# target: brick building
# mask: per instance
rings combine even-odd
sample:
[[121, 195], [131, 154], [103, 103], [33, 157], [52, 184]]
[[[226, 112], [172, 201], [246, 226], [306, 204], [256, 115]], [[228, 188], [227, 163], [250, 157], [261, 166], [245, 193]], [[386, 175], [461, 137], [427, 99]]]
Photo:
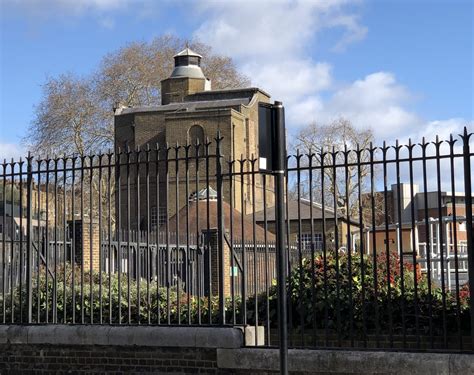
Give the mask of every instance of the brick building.
[[[21, 230], [23, 236], [26, 237], [27, 231], [27, 222], [26, 218], [28, 201], [26, 181], [21, 182], [17, 181], [6, 180], [4, 185], [0, 190], [0, 237], [5, 233], [6, 238], [19, 238]], [[52, 234], [55, 223], [64, 223], [64, 190], [62, 186], [58, 186], [55, 190], [52, 183], [48, 185], [44, 183], [38, 184], [33, 181], [31, 193], [32, 226], [35, 239], [38, 235], [40, 226], [45, 231], [47, 226]]]
[[[313, 244], [315, 250], [320, 251], [323, 249], [323, 227], [326, 231], [327, 248], [333, 248], [335, 245], [336, 226], [337, 224], [338, 242], [339, 249], [348, 247], [348, 233], [351, 232], [351, 247], [354, 248], [355, 242], [359, 235], [360, 227], [358, 220], [351, 220], [348, 222], [346, 217], [340, 213], [336, 216], [331, 208], [325, 206], [324, 215], [321, 203], [311, 202], [306, 199], [294, 200], [290, 199], [286, 204], [286, 212], [288, 223], [287, 227], [290, 244], [297, 249], [310, 252]], [[275, 207], [270, 207], [264, 210], [255, 213], [255, 219], [258, 225], [265, 226], [265, 219], [268, 230], [272, 233], [276, 233], [275, 226]], [[253, 213], [247, 215], [249, 219], [253, 218]]]
[[[204, 75], [200, 67], [201, 56], [187, 48], [174, 56], [175, 66], [169, 78], [161, 82], [161, 105], [141, 107], [118, 107], [115, 112], [115, 149], [144, 150], [148, 145], [152, 147], [159, 146], [162, 150], [168, 146], [195, 144], [197, 138], [202, 145], [208, 137], [212, 142], [219, 130], [223, 138], [222, 145], [222, 153], [225, 160], [249, 159], [258, 158], [258, 102], [269, 102], [270, 96], [262, 90], [256, 87], [222, 90], [211, 90], [211, 83]], [[169, 164], [168, 176], [165, 170], [165, 163], [159, 164], [159, 186], [156, 190], [155, 178], [151, 178], [151, 192], [150, 200], [152, 228], [164, 222], [161, 218], [174, 215], [190, 199], [185, 195], [184, 162], [180, 162], [178, 180], [176, 176], [176, 164]], [[252, 180], [250, 175], [244, 175], [243, 192], [244, 199], [241, 201], [241, 183], [237, 176], [231, 191], [228, 183], [224, 184], [224, 199], [228, 201], [232, 192], [234, 196], [235, 208], [246, 213], [252, 212], [253, 206], [258, 210], [263, 209], [263, 190], [261, 176], [256, 176], [256, 193], [253, 198], [251, 191]], [[125, 198], [121, 200], [121, 209], [122, 217], [127, 216], [127, 206], [140, 208], [141, 213], [131, 213], [131, 227], [144, 226], [147, 214], [144, 200], [137, 206], [138, 195], [134, 186], [135, 172], [131, 171], [131, 184], [130, 205]], [[214, 160], [210, 160], [209, 187], [215, 188], [215, 167]], [[204, 161], [200, 169], [198, 189], [206, 188]], [[191, 163], [190, 168], [189, 185], [195, 188], [195, 166]], [[273, 205], [273, 187], [267, 183], [267, 203]], [[122, 197], [126, 194], [124, 182], [120, 182]], [[168, 156], [174, 159], [176, 151], [172, 147]], [[186, 154], [182, 146], [178, 152], [180, 158]], [[215, 144], [210, 145], [210, 153], [215, 153]], [[191, 146], [190, 156], [196, 154]], [[167, 188], [165, 183], [167, 178], [169, 183]], [[138, 224], [137, 217], [141, 218]]]
[[[237, 285], [241, 285], [242, 281], [238, 265], [243, 263], [242, 252], [243, 248], [242, 242], [247, 243], [247, 272], [246, 276], [247, 290], [254, 291], [256, 284], [260, 291], [265, 290], [264, 278], [257, 279], [251, 271], [255, 261], [259, 269], [274, 269], [276, 259], [274, 252], [275, 235], [271, 231], [266, 232], [260, 225], [254, 225], [252, 218], [239, 212], [224, 201], [222, 207], [225, 231], [224, 236], [223, 260], [224, 264], [224, 292], [227, 297], [231, 294], [231, 284], [234, 277]], [[218, 294], [219, 278], [219, 255], [217, 241], [217, 217], [218, 208], [216, 192], [211, 190], [208, 199], [206, 189], [203, 189], [192, 197], [188, 205], [182, 208], [179, 212], [169, 219], [168, 228], [171, 234], [175, 232], [204, 235], [202, 249], [205, 260], [203, 264], [204, 268], [204, 286], [209, 284], [209, 276], [211, 276], [210, 284], [214, 295]], [[266, 258], [254, 253], [254, 238], [256, 243], [263, 244], [266, 240], [270, 248], [270, 255]], [[230, 256], [233, 252], [235, 257], [233, 263]], [[208, 289], [204, 288], [204, 295], [208, 295]], [[162, 231], [167, 231], [163, 226]], [[236, 290], [237, 295], [241, 292]]]
[[[387, 217], [388, 221], [388, 232], [385, 226], [385, 222], [383, 212], [376, 224], [376, 242], [377, 248], [385, 246], [387, 234], [388, 233], [389, 250], [398, 252], [402, 249], [405, 254], [414, 250], [419, 253], [419, 245], [426, 246], [427, 237], [432, 246], [438, 246], [440, 241], [452, 251], [455, 241], [460, 247], [466, 243], [467, 237], [466, 211], [465, 194], [459, 192], [429, 191], [425, 194], [417, 184], [413, 184], [413, 197], [409, 184], [404, 183], [400, 185], [400, 194], [396, 193], [398, 187], [395, 183], [387, 193], [388, 207]], [[367, 236], [370, 250], [374, 248], [370, 224], [367, 229]], [[414, 219], [416, 231], [413, 231], [411, 214], [412, 208], [415, 215]], [[401, 221], [398, 217], [398, 194], [400, 198]], [[430, 228], [428, 234], [425, 220], [427, 215]], [[400, 223], [401, 229], [402, 243], [399, 245], [399, 233]], [[412, 249], [414, 243], [416, 248]]]

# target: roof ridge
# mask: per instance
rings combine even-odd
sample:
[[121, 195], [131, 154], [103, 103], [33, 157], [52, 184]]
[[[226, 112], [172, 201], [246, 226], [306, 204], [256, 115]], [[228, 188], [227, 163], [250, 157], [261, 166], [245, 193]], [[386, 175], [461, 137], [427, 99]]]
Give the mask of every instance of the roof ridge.
[[201, 58], [203, 57], [199, 54], [195, 52], [188, 47], [186, 47], [186, 48], [174, 55], [173, 57], [186, 56], [196, 56]]

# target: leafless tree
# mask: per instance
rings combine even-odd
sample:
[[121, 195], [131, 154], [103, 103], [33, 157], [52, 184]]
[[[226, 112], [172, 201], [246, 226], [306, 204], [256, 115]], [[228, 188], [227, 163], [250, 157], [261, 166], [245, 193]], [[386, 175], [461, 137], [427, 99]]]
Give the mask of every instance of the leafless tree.
[[92, 86], [87, 78], [76, 77], [71, 74], [66, 74], [49, 78], [43, 86], [43, 98], [36, 108], [36, 117], [32, 123], [25, 141], [36, 154], [43, 156], [50, 154], [58, 155], [76, 153], [83, 155], [98, 144], [108, 141], [98, 131], [98, 113]]
[[[312, 165], [312, 182], [309, 181], [309, 173], [305, 173], [303, 177], [300, 173], [300, 197], [308, 197], [311, 188], [314, 201], [321, 201], [323, 193], [326, 206], [332, 208], [336, 199], [336, 207], [344, 214], [348, 213], [352, 219], [356, 219], [360, 216], [359, 207], [359, 189], [362, 196], [361, 202], [363, 210], [362, 215], [364, 222], [368, 222], [370, 218], [369, 213], [371, 209], [367, 203], [370, 199], [364, 199], [364, 195], [370, 190], [371, 169], [369, 164], [370, 158], [370, 150], [372, 146], [373, 134], [371, 129], [356, 129], [349, 120], [342, 118], [324, 126], [316, 123], [310, 124], [302, 129], [296, 134], [292, 147], [293, 153], [298, 156], [291, 159], [294, 163], [299, 156], [299, 166], [305, 166]], [[290, 192], [297, 195], [297, 182], [293, 176], [290, 186]], [[324, 191], [322, 191], [322, 170], [324, 170]], [[376, 207], [381, 205], [380, 199], [376, 199]], [[323, 164], [326, 168], [320, 168]], [[375, 156], [376, 151], [372, 151]]]
[[77, 154], [81, 156], [112, 146], [113, 140], [113, 106], [117, 103], [128, 106], [160, 104], [160, 82], [169, 76], [173, 67], [173, 56], [187, 44], [203, 56], [202, 67], [205, 75], [212, 80], [213, 89], [240, 87], [250, 84], [248, 78], [239, 73], [231, 58], [213, 53], [211, 47], [197, 41], [189, 43], [175, 36], [160, 36], [149, 42], [133, 42], [105, 56], [96, 71], [84, 77], [67, 74], [48, 78], [43, 86], [43, 94], [40, 102], [36, 108], [36, 115], [24, 140], [25, 145], [37, 155], [58, 154]]

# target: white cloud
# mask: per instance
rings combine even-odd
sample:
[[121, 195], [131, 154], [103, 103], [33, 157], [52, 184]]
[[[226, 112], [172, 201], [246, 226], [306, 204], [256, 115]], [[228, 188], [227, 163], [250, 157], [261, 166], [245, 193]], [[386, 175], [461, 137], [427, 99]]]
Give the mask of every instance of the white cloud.
[[331, 67], [328, 63], [318, 62], [314, 62], [310, 60], [296, 59], [283, 61], [279, 64], [259, 64], [255, 63], [245, 64], [240, 68], [245, 74], [252, 78], [252, 84], [265, 90], [272, 95], [273, 100], [281, 100], [285, 105], [288, 119], [287, 120], [289, 125], [308, 123], [308, 116], [314, 116], [320, 108], [318, 94], [322, 91], [330, 89], [332, 85]]
[[[449, 155], [451, 151], [449, 142], [451, 134], [455, 142], [453, 146], [453, 154], [462, 155], [463, 151], [462, 139], [459, 135], [463, 133], [464, 128], [466, 125], [469, 131], [473, 131], [473, 122], [462, 118], [453, 118], [444, 120], [426, 121], [420, 127], [407, 131], [400, 139], [400, 144], [407, 145], [410, 138], [414, 145], [413, 154], [416, 158], [422, 155], [422, 148], [420, 145], [424, 138], [427, 144], [426, 151], [426, 155], [431, 156], [436, 156], [436, 147], [434, 143], [437, 139], [441, 142], [439, 149], [441, 155]], [[451, 178], [451, 161], [447, 158], [441, 158], [439, 161], [439, 172], [441, 187], [441, 191], [452, 191]], [[438, 191], [438, 168], [436, 159], [431, 159], [426, 162], [427, 180], [427, 191]], [[462, 156], [456, 156], [453, 161], [454, 165], [454, 175], [455, 191], [460, 192], [464, 192], [464, 166], [462, 160]], [[423, 190], [423, 168], [421, 162], [413, 162], [414, 180]], [[400, 176], [402, 182], [408, 183], [410, 178], [409, 173], [408, 163], [401, 163]], [[388, 172], [389, 181], [396, 181], [396, 175], [395, 164], [390, 164]], [[400, 154], [401, 158], [408, 156], [408, 150], [403, 148]], [[474, 173], [474, 166], [471, 166], [471, 173]], [[395, 142], [389, 142], [391, 146]]]
[[433, 137], [433, 135], [439, 135], [440, 139], [448, 140], [451, 133], [453, 136], [457, 136], [462, 133], [465, 126], [470, 132], [474, 131], [474, 125], [473, 120], [468, 120], [461, 118], [452, 118], [450, 119], [430, 121], [425, 124], [425, 126], [418, 130], [418, 132], [414, 135], [419, 137], [417, 138], [426, 137]]
[[306, 115], [300, 115], [300, 117], [315, 118], [316, 122], [327, 123], [341, 117], [347, 118], [358, 128], [372, 128], [377, 141], [385, 140], [390, 141], [397, 139], [406, 143], [409, 138], [420, 142], [423, 136], [432, 141], [437, 134], [442, 139], [448, 139], [450, 134], [459, 134], [465, 126], [469, 126], [469, 120], [458, 118], [432, 121], [425, 119], [409, 108], [416, 96], [405, 87], [396, 81], [394, 74], [387, 72], [377, 72], [368, 75], [363, 78], [334, 90], [327, 100], [310, 100], [318, 105], [308, 106], [302, 106], [301, 111], [308, 111]]
[[244, 73], [252, 78], [253, 85], [260, 87], [270, 93], [274, 99], [282, 100], [291, 113], [295, 112], [295, 106], [323, 90], [329, 89], [332, 83], [331, 70], [331, 66], [326, 63], [315, 63], [310, 60], [289, 60], [283, 61], [279, 64], [260, 64], [253, 63], [243, 65], [241, 69]]
[[1, 10], [6, 14], [17, 11], [23, 16], [27, 15], [29, 21], [35, 23], [43, 23], [52, 20], [56, 22], [61, 21], [67, 24], [79, 17], [90, 17], [95, 20], [101, 27], [112, 30], [115, 24], [114, 16], [119, 12], [130, 11], [134, 15], [140, 14], [141, 11], [149, 9], [150, 0], [4, 0], [1, 4]]
[[305, 98], [286, 107], [286, 120], [287, 126], [291, 132], [291, 130], [295, 130], [294, 127], [295, 124], [308, 124], [320, 121], [317, 114], [322, 112], [324, 108], [324, 103], [318, 96], [314, 95]]
[[206, 19], [195, 32], [196, 36], [214, 47], [220, 52], [243, 58], [247, 57], [254, 59], [258, 56], [270, 58], [288, 58], [290, 53], [300, 54], [307, 48], [308, 44], [315, 36], [317, 32], [324, 28], [342, 28], [343, 36], [339, 43], [343, 45], [347, 45], [364, 37], [367, 31], [366, 27], [360, 25], [357, 16], [346, 12], [343, 5], [360, 2], [356, 0], [320, 0], [306, 1], [302, 0], [292, 1], [288, 0], [272, 1], [224, 1], [220, 2], [210, 1], [201, 1], [197, 7], [202, 17]]
[[6, 159], [8, 163], [12, 158], [16, 161], [18, 161], [21, 156], [24, 159], [27, 154], [23, 147], [18, 144], [8, 143], [0, 143], [0, 162], [3, 162], [4, 159]]
[[357, 0], [313, 1], [263, 1], [217, 2], [209, 0], [201, 2], [196, 7], [198, 18], [203, 20], [194, 33], [196, 37], [213, 47], [217, 52], [231, 56], [242, 71], [252, 79], [252, 83], [270, 93], [273, 98], [284, 102], [287, 115], [287, 125], [290, 132], [313, 121], [325, 123], [344, 117], [351, 120], [356, 127], [362, 128], [371, 127], [377, 141], [411, 138], [416, 139], [438, 133], [448, 137], [450, 132], [461, 131], [463, 119], [449, 119], [441, 121], [429, 121], [418, 115], [412, 105], [417, 96], [397, 81], [393, 73], [385, 71], [374, 72], [344, 85], [338, 82], [329, 63], [314, 60], [319, 48], [318, 38], [322, 30], [331, 29], [340, 35], [332, 47], [332, 51], [343, 52], [350, 44], [363, 40], [369, 30], [361, 22], [357, 7], [350, 6], [361, 2]]
[[413, 99], [414, 95], [397, 82], [393, 74], [386, 72], [376, 72], [334, 91], [328, 99], [322, 102], [318, 112], [314, 115], [319, 122], [326, 123], [341, 117], [349, 119], [356, 127], [363, 128], [369, 127], [373, 128], [377, 139], [391, 139], [396, 138], [422, 125], [423, 121], [413, 112], [407, 109], [405, 105], [409, 99]]
[[244, 65], [242, 69], [247, 73], [254, 72], [252, 79], [254, 84], [264, 87], [274, 95], [279, 97], [284, 96], [293, 97], [296, 95], [309, 95], [329, 88], [332, 80], [331, 75], [331, 66], [326, 63], [315, 63], [309, 60], [287, 60], [277, 64], [273, 64], [258, 66], [255, 64]]
[[339, 15], [330, 19], [328, 26], [333, 27], [341, 27], [346, 30], [344, 34], [340, 40], [336, 44], [333, 48], [334, 51], [341, 52], [345, 50], [347, 46], [355, 42], [363, 40], [368, 32], [368, 28], [360, 24], [357, 16], [344, 14], [345, 15]]
[[268, 58], [283, 58], [288, 57], [287, 52], [296, 52], [304, 46], [305, 41], [309, 40], [317, 28], [316, 13], [320, 2], [297, 1], [293, 2], [281, 1], [271, 3], [267, 1], [253, 2], [211, 2], [200, 3], [201, 11], [206, 13], [207, 20], [196, 30], [195, 35], [214, 47], [217, 51], [241, 58], [249, 58], [253, 59], [264, 56]]
[[234, 2], [203, 1], [197, 5], [198, 16], [204, 20], [195, 32], [194, 36], [210, 45], [218, 52], [232, 57], [247, 76], [251, 77], [252, 84], [262, 88], [271, 94], [273, 99], [282, 100], [287, 108], [288, 124], [305, 124], [321, 110], [321, 102], [318, 95], [332, 86], [331, 65], [326, 62], [315, 61], [309, 56], [314, 56], [317, 35], [322, 29], [333, 28], [341, 29], [341, 38], [334, 47], [340, 49], [353, 42], [360, 40], [365, 36], [366, 28], [360, 25], [356, 15], [349, 13], [344, 5], [358, 2], [357, 0], [309, 1], [291, 1], [281, 0], [252, 2], [248, 1]]
[[341, 106], [356, 106], [362, 110], [379, 106], [388, 102], [392, 103], [404, 101], [409, 97], [408, 91], [396, 82], [394, 75], [388, 72], [377, 72], [368, 75], [362, 79], [357, 80], [347, 87], [340, 89], [334, 96], [334, 101]]

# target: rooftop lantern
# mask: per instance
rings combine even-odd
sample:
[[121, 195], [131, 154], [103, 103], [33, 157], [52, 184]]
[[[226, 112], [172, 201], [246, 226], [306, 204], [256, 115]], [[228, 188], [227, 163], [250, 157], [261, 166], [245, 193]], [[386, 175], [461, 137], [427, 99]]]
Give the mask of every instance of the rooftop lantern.
[[206, 79], [201, 69], [201, 60], [202, 56], [193, 51], [188, 47], [174, 56], [175, 66], [170, 78], [188, 77], [189, 78], [199, 78]]
[[202, 56], [193, 51], [186, 45], [186, 48], [174, 56], [174, 68], [169, 78], [161, 81], [161, 87], [162, 105], [165, 105], [173, 103], [180, 103], [188, 101], [188, 96], [200, 92], [211, 90], [211, 81], [205, 77], [203, 72], [201, 69], [201, 62]]

